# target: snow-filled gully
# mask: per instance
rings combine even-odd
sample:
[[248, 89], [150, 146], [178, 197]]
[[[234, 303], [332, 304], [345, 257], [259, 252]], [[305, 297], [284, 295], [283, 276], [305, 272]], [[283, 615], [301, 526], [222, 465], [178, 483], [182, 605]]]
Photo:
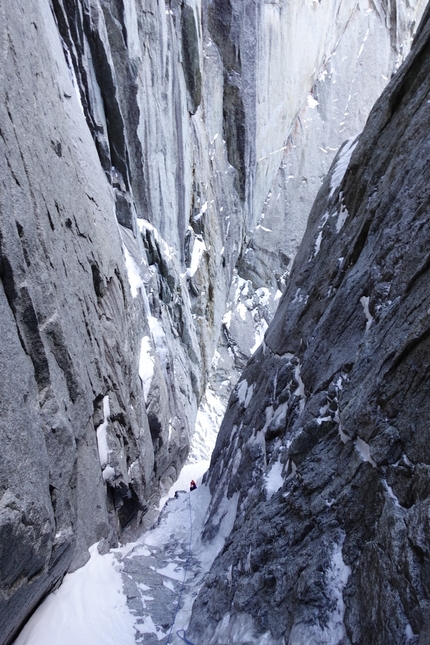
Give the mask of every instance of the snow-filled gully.
[[218, 536], [211, 542], [202, 544], [200, 536], [210, 499], [209, 489], [197, 480], [198, 486], [194, 491], [181, 490], [189, 483], [178, 480], [171, 492], [178, 491], [176, 496], [168, 500], [155, 526], [146, 532], [136, 541], [101, 555], [94, 544], [90, 550], [90, 559], [84, 567], [66, 576], [60, 588], [48, 596], [26, 625], [14, 645], [150, 645], [176, 645], [187, 641], [186, 632], [194, 600], [214, 559], [224, 545], [225, 539], [230, 532], [235, 518], [235, 506], [226, 507]]

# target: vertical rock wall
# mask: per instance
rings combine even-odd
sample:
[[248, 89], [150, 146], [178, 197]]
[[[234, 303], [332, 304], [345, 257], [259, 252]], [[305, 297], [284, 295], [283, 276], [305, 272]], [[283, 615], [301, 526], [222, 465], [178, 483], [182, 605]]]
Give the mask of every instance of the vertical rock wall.
[[[412, 29], [403, 19], [387, 25], [388, 16], [404, 16], [403, 10], [350, 2], [306, 3], [197, 2], [114, 0], [0, 0], [0, 293], [2, 312], [0, 419], [3, 466], [0, 478], [0, 566], [2, 570], [0, 621], [1, 642], [8, 643], [24, 619], [67, 570], [83, 563], [89, 544], [104, 538], [112, 544], [131, 521], [137, 521], [176, 477], [187, 455], [198, 406], [205, 390], [220, 334], [243, 366], [251, 346], [257, 346], [256, 319], [262, 335], [275, 307], [275, 294], [292, 253], [276, 244], [259, 241], [268, 227], [260, 219], [274, 182], [285, 180], [283, 160], [303, 106], [353, 17], [369, 14], [380, 29], [381, 68], [388, 77], [397, 45]], [[251, 283], [240, 282], [244, 304], [234, 335], [223, 321], [236, 268]], [[284, 230], [283, 197], [276, 200], [276, 231]], [[324, 90], [313, 91], [321, 114]], [[357, 49], [364, 38], [361, 25], [354, 33]], [[419, 13], [422, 2], [407, 11]], [[295, 239], [302, 235], [294, 222]]]
[[267, 643], [351, 645], [391, 643], [428, 643], [430, 610], [428, 529], [430, 482], [428, 426], [429, 313], [428, 309], [430, 210], [430, 139], [428, 135], [430, 114], [430, 11], [427, 7], [412, 52], [376, 104], [360, 137], [343, 145], [318, 194], [284, 295], [263, 343], [248, 364], [231, 397], [212, 458], [207, 479], [213, 496], [204, 532], [209, 539], [217, 532], [221, 512], [232, 503], [237, 506], [235, 525], [195, 604], [188, 637], [194, 642]]

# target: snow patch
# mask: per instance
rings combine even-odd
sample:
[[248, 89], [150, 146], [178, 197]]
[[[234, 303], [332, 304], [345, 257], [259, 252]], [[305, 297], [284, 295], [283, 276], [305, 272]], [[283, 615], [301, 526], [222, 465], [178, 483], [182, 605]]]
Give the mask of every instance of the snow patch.
[[362, 296], [360, 299], [360, 303], [362, 304], [365, 316], [366, 316], [367, 323], [366, 321], [366, 327], [365, 331], [367, 332], [370, 328], [372, 324], [374, 319], [369, 310], [369, 305], [370, 297], [366, 296]]
[[136, 298], [140, 290], [143, 286], [143, 282], [140, 273], [139, 269], [135, 261], [126, 247], [123, 244], [123, 251], [127, 272], [131, 293], [133, 298]]
[[267, 496], [270, 499], [274, 493], [275, 493], [283, 486], [284, 480], [282, 473], [283, 465], [279, 460], [271, 466], [270, 470], [266, 473], [265, 478], [265, 484]]
[[254, 384], [248, 386], [246, 379], [243, 379], [238, 385], [237, 389], [237, 393], [240, 404], [244, 405], [245, 408], [247, 408], [251, 400], [253, 394], [254, 388]]
[[158, 356], [163, 367], [165, 368], [167, 364], [169, 354], [167, 345], [166, 336], [160, 321], [152, 315], [148, 315], [148, 321], [152, 337], [155, 347], [157, 355]]
[[310, 109], [315, 109], [319, 104], [319, 102], [311, 95], [313, 94], [309, 94], [307, 98], [307, 104]]
[[123, 591], [120, 567], [113, 553], [99, 555], [96, 543], [89, 550], [91, 557], [85, 566], [70, 574], [66, 575], [60, 587], [46, 598], [27, 623], [13, 645], [119, 645], [135, 645], [136, 620], [127, 607], [127, 598]]
[[330, 183], [330, 191], [329, 198], [331, 198], [341, 183], [349, 164], [352, 155], [358, 143], [358, 139], [355, 137], [348, 140], [341, 151], [333, 171]]
[[360, 455], [363, 460], [370, 463], [374, 467], [376, 467], [376, 464], [372, 458], [370, 454], [370, 448], [369, 444], [365, 442], [362, 438], [358, 437], [355, 442], [355, 447], [357, 451]]
[[107, 440], [107, 429], [109, 420], [110, 412], [109, 397], [107, 394], [103, 399], [103, 414], [104, 418], [103, 422], [99, 425], [96, 432], [97, 438], [98, 449], [101, 467], [104, 469], [108, 461], [109, 451]]
[[349, 215], [349, 213], [345, 205], [343, 204], [342, 204], [340, 209], [336, 223], [336, 233], [340, 232], [347, 219]]
[[189, 278], [194, 276], [199, 266], [202, 257], [204, 253], [207, 249], [204, 241], [196, 237], [194, 241], [191, 259], [190, 266], [187, 270], [186, 273]]
[[151, 353], [152, 348], [150, 340], [148, 336], [143, 336], [141, 343], [141, 347], [139, 363], [139, 375], [142, 382], [145, 402], [146, 402], [154, 372], [154, 360]]

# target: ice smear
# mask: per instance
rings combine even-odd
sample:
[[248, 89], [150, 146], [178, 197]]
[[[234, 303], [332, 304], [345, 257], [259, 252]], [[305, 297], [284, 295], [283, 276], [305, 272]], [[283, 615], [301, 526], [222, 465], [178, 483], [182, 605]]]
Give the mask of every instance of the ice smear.
[[405, 632], [406, 642], [410, 642], [413, 639], [415, 635], [410, 624], [408, 623], [405, 628]]
[[30, 619], [13, 645], [135, 645], [135, 618], [128, 609], [126, 596], [123, 592], [120, 566], [112, 553], [101, 556], [97, 550], [97, 544], [89, 549], [91, 557], [85, 566], [70, 574], [66, 575], [60, 587], [46, 598]]
[[394, 493], [391, 486], [389, 486], [385, 479], [381, 479], [384, 487], [388, 494], [389, 498], [393, 500], [395, 507], [400, 508], [402, 508], [397, 497]]
[[295, 368], [295, 378], [298, 384], [298, 386], [293, 395], [300, 397], [300, 412], [302, 412], [305, 406], [306, 401], [305, 388], [304, 384], [301, 377], [301, 370], [300, 363], [298, 363]]

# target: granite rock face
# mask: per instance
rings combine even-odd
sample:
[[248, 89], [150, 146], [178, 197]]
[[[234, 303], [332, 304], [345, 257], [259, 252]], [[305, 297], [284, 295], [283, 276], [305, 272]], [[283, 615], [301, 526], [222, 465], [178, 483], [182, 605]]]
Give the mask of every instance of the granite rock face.
[[[230, 371], [244, 366], [251, 350], [256, 348], [272, 317], [307, 214], [307, 207], [282, 216], [289, 189], [272, 199], [274, 182], [290, 182], [285, 154], [320, 141], [309, 130], [300, 138], [298, 128], [311, 92], [318, 105], [317, 131], [330, 122], [337, 86], [322, 80], [336, 71], [343, 96], [360, 69], [372, 65], [374, 74], [359, 97], [352, 127], [354, 134], [408, 42], [423, 4], [348, 2], [300, 3], [198, 2], [111, 0], [0, 0], [0, 227], [1, 385], [0, 564], [2, 584], [0, 599], [0, 643], [8, 643], [37, 603], [60, 581], [65, 572], [84, 563], [89, 545], [102, 538], [112, 545], [131, 522], [138, 523], [176, 477], [187, 456], [196, 415], [215, 362], [224, 368], [213, 381], [226, 398], [237, 377]], [[267, 221], [261, 214], [273, 217], [279, 232], [291, 221], [291, 250], [277, 234], [268, 241]], [[356, 57], [347, 65], [344, 61], [349, 42], [354, 42]], [[342, 60], [334, 72], [330, 62], [335, 54]]]
[[189, 638], [195, 642], [361, 645], [428, 643], [430, 609], [428, 531], [430, 480], [428, 417], [429, 314], [428, 309], [430, 214], [430, 108], [430, 12], [427, 8], [410, 56], [377, 102], [360, 137], [342, 146], [319, 192], [282, 301], [260, 347], [247, 366], [231, 398], [212, 459], [208, 479], [213, 496], [205, 531], [208, 538], [214, 534], [226, 498], [238, 507], [235, 526], [194, 605]]

